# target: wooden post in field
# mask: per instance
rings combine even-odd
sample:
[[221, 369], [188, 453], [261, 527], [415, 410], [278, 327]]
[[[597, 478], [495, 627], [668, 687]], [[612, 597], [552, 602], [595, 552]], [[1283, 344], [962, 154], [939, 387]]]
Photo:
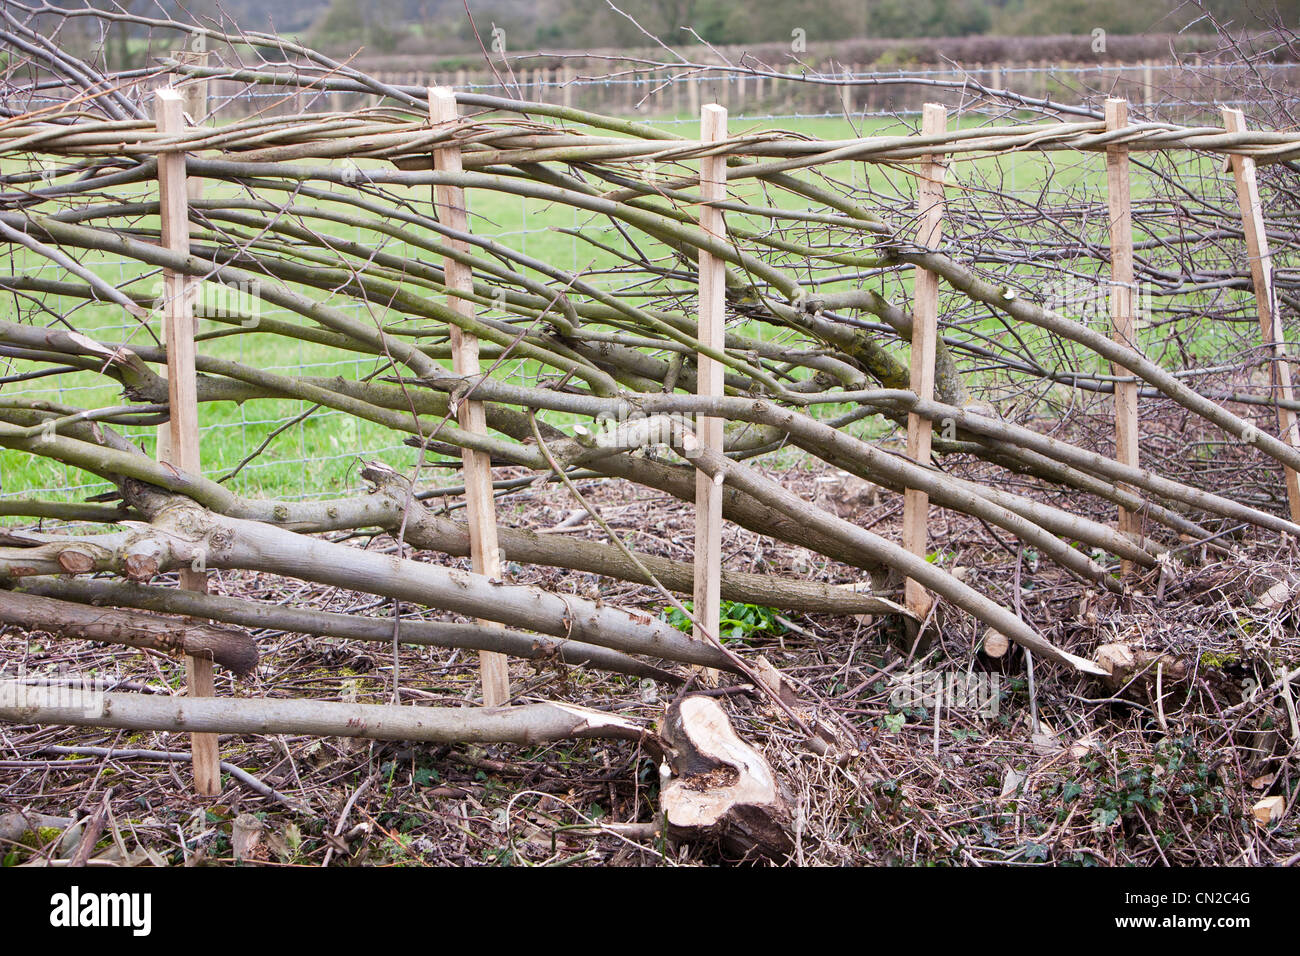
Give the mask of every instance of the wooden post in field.
[[[1135, 289], [1128, 151], [1126, 147], [1117, 146], [1106, 149], [1111, 267], [1110, 311], [1112, 322], [1112, 337], [1116, 342], [1137, 349], [1137, 325], [1134, 305]], [[1114, 408], [1116, 427], [1116, 460], [1126, 465], [1139, 468], [1139, 445], [1138, 386], [1136, 380], [1116, 382], [1114, 388]], [[1105, 116], [1108, 130], [1122, 129], [1128, 125], [1128, 105], [1126, 99], [1108, 98], [1105, 103]], [[1118, 512], [1118, 527], [1121, 533], [1141, 537], [1141, 517], [1121, 507]], [[1112, 370], [1115, 376], [1131, 376], [1131, 371], [1114, 364]], [[1122, 560], [1121, 573], [1126, 576], [1134, 569], [1131, 561]]]
[[[163, 326], [167, 357], [170, 419], [165, 460], [180, 471], [197, 476], [202, 473], [197, 416], [194, 299], [198, 286], [197, 280], [168, 270], [163, 270], [164, 300]], [[161, 152], [158, 157], [158, 173], [162, 246], [172, 251], [189, 254], [188, 196], [185, 152]], [[210, 796], [220, 793], [220, 765], [217, 735], [207, 733], [191, 734], [192, 766], [195, 789], [200, 794]], [[155, 106], [157, 131], [165, 135], [181, 133], [186, 127], [181, 93], [167, 86], [156, 91]], [[186, 656], [187, 695], [191, 697], [215, 697], [212, 660]], [[180, 584], [184, 589], [201, 592], [207, 591], [206, 570], [200, 567], [180, 571]]]
[[[462, 457], [473, 571], [500, 581], [502, 576], [489, 455], [465, 448]], [[503, 706], [510, 700], [508, 659], [501, 653], [481, 651], [479, 655], [484, 706]], [[463, 188], [451, 185], [434, 186], [434, 201], [439, 221], [449, 228], [463, 232], [469, 231], [466, 201]], [[450, 334], [454, 372], [459, 376], [476, 376], [480, 372], [478, 339], [453, 325]], [[454, 124], [458, 117], [454, 92], [445, 86], [429, 89], [430, 116], [434, 125]], [[486, 434], [485, 411], [480, 401], [462, 400], [457, 409], [457, 421], [466, 432]], [[443, 263], [448, 289], [472, 291], [473, 281], [469, 267], [448, 257]], [[434, 169], [440, 172], [458, 173], [463, 169], [459, 146], [450, 145], [434, 150]], [[447, 303], [454, 310], [470, 317], [474, 314], [473, 303], [450, 294]], [[445, 239], [454, 248], [468, 250], [467, 244], [460, 240]], [[491, 622], [481, 621], [486, 626], [493, 626]]]
[[[924, 401], [933, 400], [937, 340], [938, 294], [938, 275], [917, 267], [914, 283], [910, 376], [911, 390]], [[941, 240], [944, 215], [944, 178], [947, 164], [942, 155], [932, 155], [920, 164], [917, 197], [919, 226], [916, 241], [922, 247], [936, 247]], [[922, 491], [907, 488], [904, 499], [903, 546], [911, 552], [924, 559], [928, 546], [929, 495]], [[930, 463], [933, 422], [911, 412], [908, 417], [907, 456], [924, 467]], [[929, 612], [932, 598], [918, 582], [908, 579], [905, 583], [905, 604], [923, 622]], [[943, 133], [947, 124], [946, 107], [932, 103], [924, 105], [922, 134], [928, 136]]]
[[[1255, 161], [1250, 157], [1232, 154], [1230, 162], [1236, 185], [1263, 343], [1270, 348], [1270, 379], [1276, 399], [1289, 402], [1294, 401], [1291, 369], [1274, 291], [1272, 261], [1258, 188]], [[1277, 413], [1282, 439], [1293, 447], [1300, 447], [1300, 429], [1294, 409], [1278, 405]], [[1291, 520], [1300, 523], [1300, 477], [1292, 468], [1284, 468]], [[1244, 132], [1246, 128], [1244, 114], [1240, 109], [1223, 108], [1225, 128], [1228, 132]]]
[[[696, 500], [694, 598], [695, 637], [706, 641], [703, 632], [719, 639], [722, 508], [723, 487], [705, 472], [696, 470]], [[706, 251], [700, 251], [698, 260], [699, 280], [698, 340], [703, 345], [721, 352], [725, 346], [725, 289], [723, 261]], [[727, 172], [726, 155], [703, 157], [700, 168], [700, 196], [705, 203], [725, 200]], [[724, 393], [724, 365], [700, 352], [697, 356], [698, 377], [697, 392], [700, 396], [721, 397]], [[708, 104], [701, 109], [701, 141], [706, 142], [724, 140], [727, 134], [727, 110], [716, 104]], [[701, 445], [720, 453], [724, 450], [723, 419], [701, 415], [696, 421], [695, 430]], [[702, 229], [718, 239], [726, 237], [722, 210], [701, 204], [699, 218]]]

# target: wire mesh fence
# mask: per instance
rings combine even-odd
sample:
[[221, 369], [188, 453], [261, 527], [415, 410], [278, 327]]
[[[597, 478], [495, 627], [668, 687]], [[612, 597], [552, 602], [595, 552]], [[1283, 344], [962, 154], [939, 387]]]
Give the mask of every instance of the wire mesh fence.
[[[956, 68], [880, 69], [858, 63], [828, 74], [805, 68], [631, 68], [597, 76], [580, 67], [507, 68], [490, 72], [469, 70], [381, 72], [375, 77], [388, 84], [413, 87], [441, 85], [629, 117], [652, 117], [666, 123], [696, 124], [701, 103], [715, 103], [726, 107], [734, 117], [755, 122], [816, 119], [855, 121], [919, 115], [924, 102], [939, 101], [953, 109], [967, 109], [984, 100], [984, 89], [1076, 107], [1088, 104], [1099, 115], [1100, 101], [1109, 95], [1127, 99], [1138, 117], [1184, 122], [1211, 117], [1223, 105], [1248, 107], [1257, 102], [1252, 86], [1294, 87], [1300, 78], [1300, 64], [1283, 62], [1241, 63], [1190, 60], [1186, 62], [993, 63]], [[213, 84], [213, 106], [237, 117], [269, 106], [287, 112], [354, 109], [378, 103], [376, 95], [309, 90], [285, 92], [252, 91], [238, 81], [220, 80]]]

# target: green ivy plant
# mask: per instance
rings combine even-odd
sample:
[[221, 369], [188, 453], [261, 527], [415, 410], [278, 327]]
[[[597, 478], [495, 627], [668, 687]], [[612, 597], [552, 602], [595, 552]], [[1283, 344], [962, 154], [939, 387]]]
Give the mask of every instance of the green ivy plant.
[[[777, 612], [771, 608], [757, 605], [723, 600], [720, 606], [720, 638], [724, 641], [744, 642], [753, 637], [762, 634], [776, 635], [784, 633], [786, 629], [777, 618]], [[665, 607], [662, 612], [664, 620], [680, 631], [690, 633], [692, 629], [691, 621], [675, 607]], [[693, 603], [684, 601], [682, 606], [693, 613]]]

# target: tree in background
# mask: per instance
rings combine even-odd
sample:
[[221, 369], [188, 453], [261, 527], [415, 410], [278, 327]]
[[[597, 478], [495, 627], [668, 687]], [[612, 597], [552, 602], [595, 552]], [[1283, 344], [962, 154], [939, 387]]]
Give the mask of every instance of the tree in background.
[[[1193, 30], [1208, 31], [1207, 12], [1222, 26], [1235, 31], [1258, 30], [1277, 24], [1300, 25], [1300, 0], [1010, 0], [614, 0], [622, 15], [605, 0], [469, 0], [469, 8], [485, 46], [495, 26], [505, 31], [509, 49], [583, 50], [646, 47], [655, 40], [676, 47], [696, 43], [691, 31], [710, 44], [788, 43], [797, 28], [809, 42], [875, 38], [916, 38], [979, 35], [1088, 35], [1099, 28], [1113, 34], [1176, 33], [1201, 20]], [[445, 54], [455, 51], [478, 54], [475, 31], [465, 14], [465, 0], [280, 0], [271, 8], [261, 0], [222, 0], [219, 9], [246, 29], [267, 29], [272, 20], [279, 30], [293, 33], [302, 24], [313, 43], [335, 50]], [[213, 0], [193, 0], [185, 9], [202, 12]], [[166, 9], [180, 6], [175, 0], [147, 0]], [[114, 0], [89, 0], [93, 5], [112, 6]], [[146, 0], [119, 0], [126, 7]], [[86, 0], [60, 0], [65, 5]]]
[[1129, 34], [1147, 32], [1175, 32], [1200, 14], [1192, 6], [1179, 0], [1098, 0], [1085, 4], [1072, 0], [1010, 0], [996, 5], [991, 21], [992, 32], [1010, 35], [1090, 34], [1092, 30], [1099, 28], [1115, 34]]
[[[537, 15], [536, 46], [552, 49], [602, 48], [646, 45], [647, 34], [669, 45], [687, 45], [694, 41], [686, 25], [707, 42], [721, 45], [789, 41], [793, 29], [802, 29], [809, 42], [870, 38], [911, 38], [980, 35], [1089, 35], [1097, 27], [1113, 34], [1177, 33], [1210, 12], [1221, 24], [1237, 30], [1256, 30], [1275, 22], [1300, 24], [1300, 0], [1125, 0], [1097, 0], [1083, 4], [1075, 0], [745, 0], [614, 0], [627, 17], [619, 16], [605, 0], [547, 0], [529, 9]], [[521, 17], [516, 0], [496, 0], [487, 6], [498, 20], [507, 16]]]
[[357, 48], [363, 46], [373, 53], [389, 53], [396, 50], [401, 40], [411, 32], [415, 22], [405, 0], [331, 0], [330, 5], [312, 30], [313, 41], [324, 46]]
[[993, 19], [994, 4], [986, 0], [880, 0], [870, 5], [870, 20], [866, 36], [893, 38], [978, 35], [988, 33]]

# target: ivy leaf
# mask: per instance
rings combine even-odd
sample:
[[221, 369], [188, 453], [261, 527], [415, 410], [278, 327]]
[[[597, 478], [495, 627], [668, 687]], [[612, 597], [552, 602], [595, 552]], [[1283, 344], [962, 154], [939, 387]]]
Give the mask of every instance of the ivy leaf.
[[1032, 842], [1028, 842], [1025, 846], [1025, 858], [1028, 860], [1046, 860], [1048, 851], [1047, 847], [1043, 844]]

